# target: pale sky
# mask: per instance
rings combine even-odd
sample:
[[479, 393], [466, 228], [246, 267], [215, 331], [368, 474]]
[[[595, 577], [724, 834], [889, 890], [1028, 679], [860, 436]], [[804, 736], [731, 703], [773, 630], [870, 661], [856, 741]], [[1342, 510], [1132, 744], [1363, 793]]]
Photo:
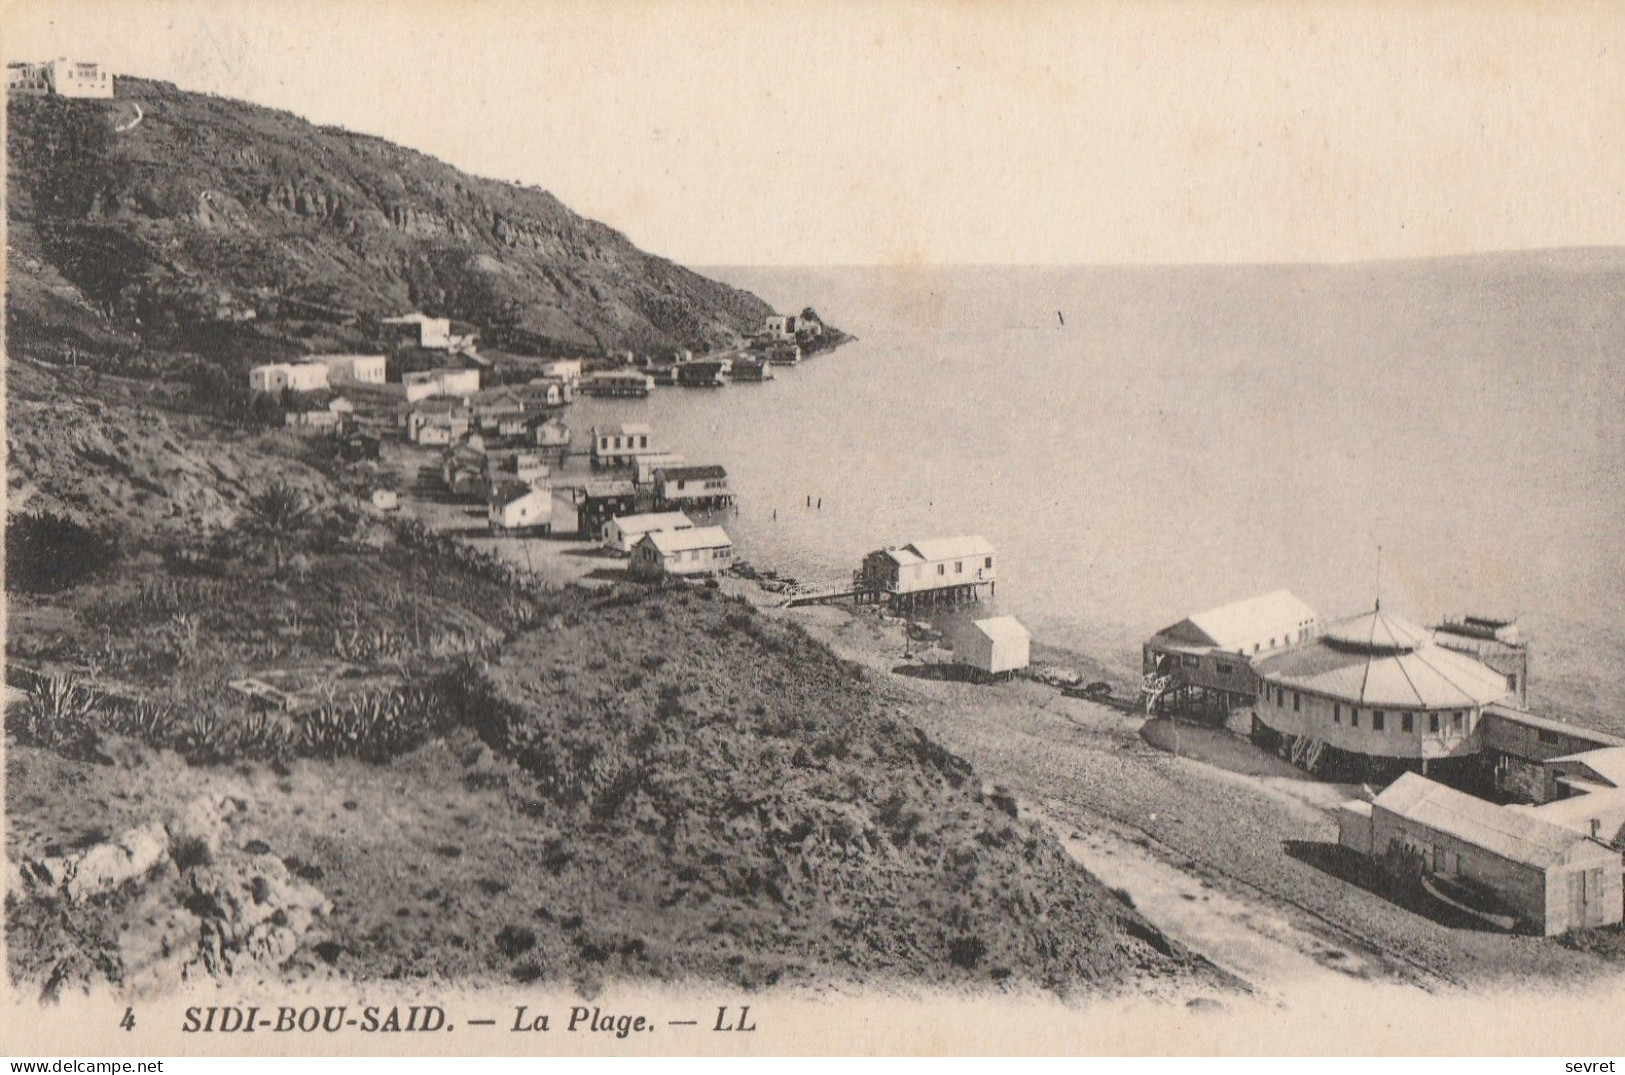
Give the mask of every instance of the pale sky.
[[65, 54], [387, 137], [482, 175], [537, 184], [652, 251], [692, 264], [1045, 263], [1332, 261], [1543, 247], [1625, 244], [1625, 6], [1549, 3], [1189, 4], [1056, 2], [504, 3], [470, 0], [400, 0], [390, 3], [20, 1], [6, 5], [0, 34], [7, 60]]

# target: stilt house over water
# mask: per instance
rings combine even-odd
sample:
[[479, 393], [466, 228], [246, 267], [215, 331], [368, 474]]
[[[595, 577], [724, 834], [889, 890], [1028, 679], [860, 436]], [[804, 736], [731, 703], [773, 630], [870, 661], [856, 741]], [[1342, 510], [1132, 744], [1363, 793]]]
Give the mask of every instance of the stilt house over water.
[[857, 593], [908, 607], [980, 597], [980, 587], [987, 586], [991, 595], [996, 588], [996, 572], [994, 551], [989, 541], [976, 535], [917, 541], [901, 547], [890, 547], [868, 553], [855, 577]]
[[1319, 614], [1289, 590], [1280, 589], [1188, 616], [1154, 634], [1142, 647], [1144, 674], [1170, 677], [1170, 689], [1187, 693], [1195, 691], [1218, 695], [1222, 702], [1250, 702], [1257, 692], [1257, 681], [1249, 663], [1252, 657], [1311, 639], [1320, 632]]

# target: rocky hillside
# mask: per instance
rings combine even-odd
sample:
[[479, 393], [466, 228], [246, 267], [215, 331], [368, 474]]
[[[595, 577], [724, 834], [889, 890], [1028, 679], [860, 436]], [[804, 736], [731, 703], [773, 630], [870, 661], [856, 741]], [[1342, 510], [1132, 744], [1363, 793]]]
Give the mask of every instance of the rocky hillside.
[[770, 309], [760, 299], [643, 252], [611, 227], [583, 218], [543, 190], [469, 176], [438, 160], [380, 139], [309, 123], [293, 115], [233, 100], [181, 91], [168, 84], [121, 76], [114, 101], [12, 100], [8, 153], [11, 335], [15, 344], [102, 349], [193, 343], [187, 335], [225, 322], [244, 336], [264, 336], [277, 319], [345, 319], [420, 309], [476, 325], [487, 339], [585, 351], [722, 342], [757, 328]]
[[[265, 738], [196, 733], [185, 721], [158, 735], [145, 723], [96, 712], [70, 746], [44, 747], [45, 708], [10, 715], [7, 759], [10, 973], [45, 995], [105, 984], [129, 994], [168, 992], [179, 980], [342, 979], [566, 984], [588, 992], [614, 981], [717, 982], [741, 987], [1043, 989], [1065, 995], [1231, 989], [1236, 982], [1165, 935], [1071, 860], [1049, 831], [1019, 814], [1015, 801], [920, 731], [866, 677], [799, 630], [707, 589], [622, 587], [540, 594], [547, 626], [517, 633], [494, 660], [457, 665], [417, 696], [425, 709], [401, 714], [393, 747], [372, 759], [296, 736], [272, 752]], [[202, 660], [217, 665], [226, 654], [211, 642]]]

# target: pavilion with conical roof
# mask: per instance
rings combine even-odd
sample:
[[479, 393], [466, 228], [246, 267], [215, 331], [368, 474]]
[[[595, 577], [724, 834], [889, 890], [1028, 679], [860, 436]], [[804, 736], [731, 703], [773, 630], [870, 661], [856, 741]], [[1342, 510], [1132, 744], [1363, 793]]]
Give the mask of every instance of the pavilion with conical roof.
[[1381, 610], [1380, 603], [1369, 612], [1331, 623], [1317, 637], [1256, 659], [1252, 667], [1260, 682], [1255, 720], [1276, 736], [1309, 744], [1316, 756], [1325, 748], [1357, 756], [1410, 763], [1467, 757], [1479, 753], [1477, 727], [1484, 708], [1511, 695], [1506, 677], [1472, 656], [1438, 645], [1431, 631]]

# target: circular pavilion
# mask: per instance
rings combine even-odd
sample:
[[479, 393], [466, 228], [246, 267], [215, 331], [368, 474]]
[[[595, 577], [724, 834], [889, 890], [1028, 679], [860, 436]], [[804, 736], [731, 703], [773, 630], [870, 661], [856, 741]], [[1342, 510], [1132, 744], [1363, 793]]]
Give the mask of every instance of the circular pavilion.
[[1430, 631], [1380, 610], [1380, 603], [1372, 612], [1332, 623], [1317, 637], [1256, 659], [1253, 666], [1259, 682], [1253, 733], [1263, 746], [1284, 748], [1293, 762], [1313, 771], [1336, 761], [1364, 775], [1399, 769], [1428, 769], [1429, 765], [1476, 758], [1479, 753], [1478, 726], [1484, 707], [1512, 696], [1506, 676], [1469, 655], [1437, 645]]

